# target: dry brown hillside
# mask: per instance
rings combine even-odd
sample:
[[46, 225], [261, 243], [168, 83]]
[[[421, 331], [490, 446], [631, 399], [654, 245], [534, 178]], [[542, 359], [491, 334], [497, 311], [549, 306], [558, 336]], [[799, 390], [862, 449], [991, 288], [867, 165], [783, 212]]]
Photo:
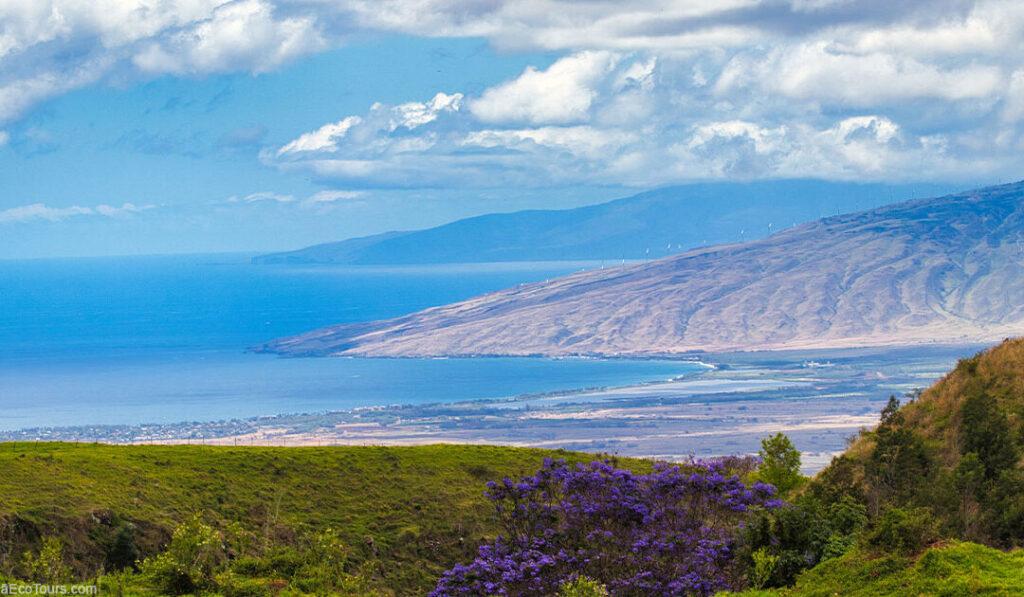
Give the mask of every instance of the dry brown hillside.
[[407, 357], [489, 355], [652, 355], [700, 350], [713, 351], [906, 344], [988, 342], [1024, 334], [1024, 182], [829, 218], [797, 227], [756, 242], [699, 249], [646, 264], [585, 272], [536, 284], [529, 284], [390, 320], [336, 326], [270, 342], [260, 349], [292, 355], [343, 355]]
[[961, 447], [960, 434], [962, 422], [961, 411], [965, 397], [981, 394], [996, 402], [1002, 412], [1006, 415], [1011, 428], [1019, 438], [1024, 430], [1024, 339], [1019, 338], [1006, 341], [971, 358], [961, 360], [953, 371], [922, 393], [921, 397], [906, 406], [902, 411], [908, 424], [930, 440], [937, 442], [946, 464], [953, 465], [958, 460]]

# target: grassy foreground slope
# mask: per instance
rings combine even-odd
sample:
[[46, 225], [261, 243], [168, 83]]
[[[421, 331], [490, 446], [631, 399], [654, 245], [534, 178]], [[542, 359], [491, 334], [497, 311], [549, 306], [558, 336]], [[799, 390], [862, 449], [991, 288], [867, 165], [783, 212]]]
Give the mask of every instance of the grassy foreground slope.
[[1018, 550], [1007, 552], [972, 543], [953, 542], [949, 544], [932, 547], [916, 558], [890, 554], [872, 554], [856, 550], [841, 557], [828, 560], [803, 574], [793, 588], [759, 591], [749, 591], [738, 594], [747, 597], [830, 597], [836, 595], [874, 597], [914, 595], [957, 596], [980, 595], [1024, 595], [1024, 551]]
[[[217, 529], [236, 523], [257, 540], [276, 545], [288, 544], [326, 527], [336, 529], [349, 551], [349, 565], [371, 570], [373, 585], [402, 594], [426, 594], [443, 570], [472, 556], [481, 540], [494, 532], [493, 510], [482, 494], [487, 480], [533, 472], [547, 455], [574, 460], [592, 460], [592, 455], [490, 446], [467, 446], [276, 448], [189, 446], [122, 446], [51, 443], [0, 443], [0, 575], [17, 573], [22, 552], [39, 547], [45, 537], [60, 537], [77, 578], [95, 576], [115, 535], [127, 526], [143, 557], [164, 548], [175, 526], [197, 513]], [[642, 461], [628, 461], [626, 466], [647, 467]]]

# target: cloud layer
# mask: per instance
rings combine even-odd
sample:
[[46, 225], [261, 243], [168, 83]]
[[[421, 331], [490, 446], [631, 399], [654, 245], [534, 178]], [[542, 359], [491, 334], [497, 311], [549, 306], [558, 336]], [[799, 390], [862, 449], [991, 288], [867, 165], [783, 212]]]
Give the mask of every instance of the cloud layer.
[[554, 0], [347, 0], [336, 2], [313, 0], [43, 0], [0, 3], [0, 123], [15, 120], [38, 102], [71, 89], [103, 81], [163, 74], [194, 75], [241, 70], [260, 74], [307, 54], [344, 44], [353, 35], [380, 32], [439, 37], [482, 36], [504, 51], [543, 50], [562, 54], [553, 64], [532, 66], [514, 78], [476, 94], [453, 88], [400, 105], [374, 104], [361, 114], [344, 114], [312, 131], [296, 131], [294, 140], [263, 151], [262, 160], [275, 167], [303, 172], [346, 188], [578, 184], [582, 182], [641, 186], [701, 178], [802, 176], [885, 179], [1020, 178], [1024, 103], [1024, 5], [1013, 0], [725, 0], [699, 3], [665, 0], [584, 3]]
[[64, 207], [55, 207], [40, 203], [29, 204], [11, 208], [0, 210], [0, 224], [17, 223], [36, 221], [43, 221], [54, 222], [80, 216], [99, 216], [111, 218], [121, 217], [142, 212], [154, 208], [153, 204], [141, 206], [126, 202], [119, 206], [100, 204], [92, 207], [76, 205]]

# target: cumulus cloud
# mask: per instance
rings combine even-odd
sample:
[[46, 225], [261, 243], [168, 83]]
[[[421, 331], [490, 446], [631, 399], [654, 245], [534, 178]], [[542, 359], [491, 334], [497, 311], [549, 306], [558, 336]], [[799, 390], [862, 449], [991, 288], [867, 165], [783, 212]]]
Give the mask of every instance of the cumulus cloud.
[[[392, 116], [389, 125], [389, 130], [393, 131], [401, 127], [411, 130], [434, 121], [442, 114], [448, 112], [457, 112], [460, 108], [463, 97], [462, 93], [446, 94], [442, 92], [436, 94], [433, 99], [426, 103], [410, 102], [396, 106], [391, 112]], [[378, 104], [378, 109], [384, 107]]]
[[721, 97], [732, 95], [744, 86], [751, 86], [762, 92], [776, 93], [786, 97], [862, 107], [880, 105], [904, 99], [935, 99], [952, 101], [990, 97], [1002, 88], [1000, 68], [991, 65], [971, 64], [960, 67], [930, 64], [900, 55], [878, 53], [862, 54], [843, 51], [826, 40], [809, 44], [779, 49], [765, 56], [744, 53], [732, 59], [723, 70], [715, 88]]
[[310, 131], [295, 131], [293, 140], [260, 154], [265, 163], [349, 188], [596, 183], [648, 185], [719, 176], [747, 177], [797, 175], [877, 178], [1011, 176], [1019, 169], [1024, 119], [1024, 4], [1007, 0], [949, 0], [894, 2], [890, 0], [769, 0], [577, 2], [573, 0], [201, 0], [158, 2], [147, 0], [40, 0], [0, 4], [0, 124], [15, 119], [43, 99], [120, 74], [135, 76], [271, 70], [304, 55], [342, 44], [354, 33], [397, 33], [435, 37], [482, 37], [502, 51], [537, 50], [558, 54], [552, 63], [534, 65], [513, 78], [476, 94], [457, 89], [395, 105], [376, 104]]
[[13, 120], [42, 100], [103, 80], [113, 73], [140, 74], [196, 74], [227, 71], [265, 72], [300, 56], [329, 47], [344, 35], [340, 30], [322, 33], [324, 14], [313, 10], [301, 10], [292, 3], [267, 0], [196, 0], [161, 2], [149, 0], [34, 0], [30, 2], [1, 2], [0, 12], [0, 122]]
[[[523, 75], [458, 102], [437, 101], [460, 94], [441, 94], [426, 102], [389, 106], [375, 103], [364, 115], [348, 115], [341, 121], [301, 135], [274, 152], [264, 152], [265, 162], [283, 169], [307, 172], [326, 184], [365, 187], [436, 187], [543, 186], [557, 184], [620, 184], [646, 186], [709, 178], [822, 177], [845, 179], [901, 179], [976, 176], [984, 172], [1002, 175], [1018, 167], [1018, 146], [1009, 139], [980, 152], [978, 130], [937, 132], [931, 122], [915, 114], [931, 106], [946, 106], [951, 97], [921, 99], [912, 109], [889, 115], [877, 106], [870, 108], [838, 102], [826, 111], [817, 101], [806, 106], [783, 95], [777, 102], [762, 97], [762, 88], [739, 90], [725, 98], [717, 85], [695, 80], [692, 73], [707, 67], [702, 58], [657, 57], [646, 53], [583, 52], [560, 59], [546, 69], [527, 69]], [[585, 101], [565, 108], [565, 102], [548, 103], [545, 91], [558, 97], [563, 91], [533, 84], [533, 78], [563, 69], [568, 85], [587, 89]], [[1015, 114], [1012, 102], [978, 111], [980, 126], [999, 124]], [[440, 105], [449, 106], [443, 115], [402, 125], [402, 114]], [[730, 60], [724, 62], [719, 78], [725, 77]], [[479, 105], [498, 105], [494, 110], [479, 110]]]
[[603, 81], [618, 59], [613, 53], [603, 52], [583, 52], [559, 60], [542, 72], [530, 66], [518, 78], [487, 90], [481, 97], [470, 104], [471, 111], [481, 121], [493, 123], [518, 122], [533, 124], [559, 124], [583, 122], [589, 119], [591, 105], [597, 93], [595, 86]]
[[362, 119], [356, 116], [349, 116], [335, 123], [329, 123], [314, 131], [302, 135], [279, 149], [278, 156], [290, 153], [318, 151], [337, 151], [336, 141], [346, 135], [350, 128], [360, 123]]
[[539, 128], [495, 130], [487, 129], [471, 132], [461, 140], [464, 145], [491, 149], [498, 148], [529, 152], [534, 147], [554, 149], [587, 159], [600, 159], [618, 148], [637, 141], [637, 134], [621, 130], [603, 130], [588, 126], [555, 127], [551, 126]]
[[0, 210], [0, 223], [17, 223], [38, 220], [53, 222], [59, 221], [78, 216], [99, 216], [115, 218], [138, 213], [156, 207], [152, 205], [137, 205], [127, 202], [119, 206], [103, 204], [92, 207], [74, 205], [66, 207], [54, 207], [41, 203], [36, 203]]
[[241, 0], [214, 8], [211, 16], [192, 27], [147, 44], [131, 58], [135, 65], [144, 72], [157, 73], [203, 73], [243, 69], [258, 73], [270, 70], [294, 58], [323, 48], [328, 44], [319, 31], [314, 16], [303, 16], [276, 18], [273, 6], [262, 0]]

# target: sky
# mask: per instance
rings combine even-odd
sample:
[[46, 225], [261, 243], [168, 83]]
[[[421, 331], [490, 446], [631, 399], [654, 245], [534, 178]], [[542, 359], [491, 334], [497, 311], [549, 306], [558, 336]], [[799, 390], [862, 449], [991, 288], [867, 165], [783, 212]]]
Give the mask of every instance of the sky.
[[285, 249], [392, 229], [423, 228], [472, 214], [540, 207], [570, 208], [651, 188], [697, 181], [809, 178], [843, 181], [948, 183], [965, 187], [1024, 179], [1024, 3], [1016, 1], [808, 0], [624, 1], [466, 0], [0, 0], [0, 258]]

